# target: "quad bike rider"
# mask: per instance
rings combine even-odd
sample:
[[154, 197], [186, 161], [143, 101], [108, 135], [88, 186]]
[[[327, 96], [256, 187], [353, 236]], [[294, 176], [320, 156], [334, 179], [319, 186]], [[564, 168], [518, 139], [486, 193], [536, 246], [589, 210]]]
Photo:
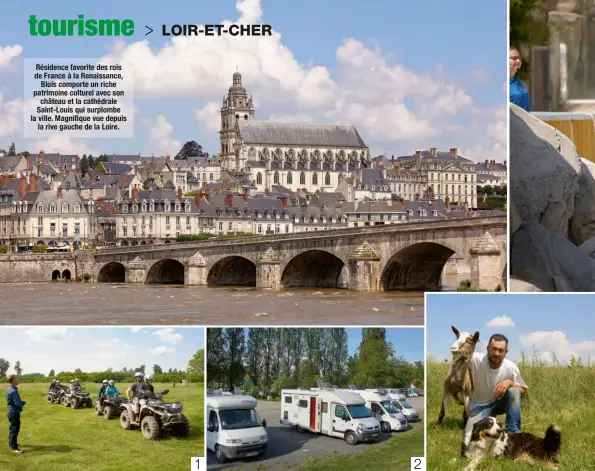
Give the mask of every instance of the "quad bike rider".
[[190, 427], [188, 420], [183, 413], [183, 406], [179, 403], [168, 403], [163, 401], [163, 396], [169, 392], [167, 389], [161, 392], [155, 393], [151, 382], [153, 377], [148, 377], [149, 383], [141, 383], [143, 375], [137, 376], [137, 381], [127, 391], [129, 399], [134, 393], [135, 403], [123, 404], [120, 419], [121, 426], [125, 429], [129, 430], [140, 426], [141, 431], [146, 438], [152, 440], [157, 439], [162, 431], [174, 432], [179, 436], [187, 436]]
[[105, 398], [105, 393], [108, 386], [108, 381], [109, 380], [105, 379], [102, 381], [102, 385], [100, 389], [98, 394], [98, 398], [95, 405], [95, 412], [97, 416], [103, 415], [103, 401]]
[[63, 390], [60, 385], [60, 381], [56, 379], [53, 379], [49, 389], [46, 396], [47, 402], [51, 404], [53, 403], [57, 403], [61, 402], [61, 397], [64, 395]]
[[93, 406], [92, 400], [89, 393], [83, 392], [84, 388], [80, 384], [78, 378], [73, 380], [71, 388], [70, 401], [70, 406], [74, 409], [85, 406], [89, 408]]
[[116, 416], [121, 410], [122, 405], [128, 403], [128, 399], [120, 397], [121, 393], [119, 391], [115, 386], [114, 380], [110, 380], [107, 388], [104, 394], [103, 405], [103, 414], [105, 419], [109, 420]]

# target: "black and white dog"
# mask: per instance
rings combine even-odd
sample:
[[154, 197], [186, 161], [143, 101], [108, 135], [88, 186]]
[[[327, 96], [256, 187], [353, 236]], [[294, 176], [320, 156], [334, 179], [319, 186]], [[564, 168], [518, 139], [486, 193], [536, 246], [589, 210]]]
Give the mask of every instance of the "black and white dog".
[[462, 447], [462, 457], [472, 460], [464, 471], [473, 471], [480, 462], [489, 457], [503, 456], [514, 460], [522, 456], [550, 465], [556, 469], [559, 462], [561, 443], [561, 431], [557, 425], [551, 425], [547, 430], [543, 439], [529, 433], [510, 434], [500, 426], [494, 417], [485, 417], [474, 424], [470, 440], [463, 440]]

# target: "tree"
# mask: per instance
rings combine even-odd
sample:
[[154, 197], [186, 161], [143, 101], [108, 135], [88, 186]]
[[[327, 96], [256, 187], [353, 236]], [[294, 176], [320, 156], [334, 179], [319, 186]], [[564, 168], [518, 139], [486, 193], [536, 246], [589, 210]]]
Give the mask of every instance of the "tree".
[[188, 364], [187, 371], [189, 374], [196, 375], [200, 375], [204, 374], [204, 349], [199, 349], [194, 355]]
[[219, 328], [207, 328], [207, 382], [210, 383], [220, 382], [224, 379], [226, 359], [224, 348], [224, 343], [223, 329]]
[[16, 154], [16, 149], [14, 141], [9, 147], [9, 149], [7, 155], [10, 156], [15, 156]]
[[228, 328], [224, 330], [224, 347], [227, 373], [226, 378], [229, 389], [233, 390], [235, 385], [242, 380], [244, 373], [244, 367], [243, 363], [245, 346], [244, 332], [244, 328]]
[[88, 160], [86, 154], [83, 154], [83, 155], [80, 161], [79, 165], [82, 177], [84, 178], [86, 174], [89, 167], [88, 164]]
[[4, 358], [0, 358], [0, 376], [6, 376], [6, 374], [10, 366], [10, 363], [6, 360]]
[[93, 169], [96, 163], [91, 153], [87, 158], [87, 162], [88, 166], [89, 169]]
[[83, 373], [81, 369], [79, 368], [78, 368], [74, 370], [74, 373], [78, 375], [81, 375]]
[[203, 157], [204, 155], [202, 148], [196, 141], [187, 141], [183, 146], [173, 160], [181, 160], [186, 159], [190, 157]]
[[154, 375], [163, 374], [163, 370], [162, 369], [159, 365], [155, 364], [154, 363], [153, 369], [153, 373]]
[[17, 375], [20, 376], [21, 376], [23, 371], [21, 366], [20, 361], [17, 361], [14, 366], [14, 369]]
[[146, 367], [145, 365], [141, 365], [136, 371], [140, 371], [144, 376]]
[[20, 153], [25, 157], [30, 157], [30, 152], [26, 151], [24, 151]]
[[127, 368], [125, 366], [122, 370], [123, 372], [127, 372]]
[[52, 370], [50, 371], [48, 377], [52, 377], [55, 376], [55, 372], [54, 369], [50, 369]]
[[252, 328], [248, 330], [248, 345], [246, 354], [247, 374], [254, 385], [259, 385], [262, 374], [262, 359], [265, 334], [264, 329], [260, 328]]
[[[546, 21], [540, 17], [546, 16], [539, 14], [546, 11], [546, 0], [510, 0], [509, 6], [510, 16], [510, 45], [517, 48], [521, 49], [521, 46], [543, 45], [547, 45], [549, 41], [550, 31]], [[525, 81], [530, 75], [530, 64], [524, 57], [523, 65], [517, 74], [518, 77]]]
[[367, 388], [381, 386], [390, 386], [396, 383], [394, 352], [392, 345], [383, 338], [380, 332], [381, 329], [369, 329], [366, 337], [362, 336], [362, 340], [358, 352], [358, 357], [353, 366], [354, 374], [353, 379], [355, 384], [360, 388]]

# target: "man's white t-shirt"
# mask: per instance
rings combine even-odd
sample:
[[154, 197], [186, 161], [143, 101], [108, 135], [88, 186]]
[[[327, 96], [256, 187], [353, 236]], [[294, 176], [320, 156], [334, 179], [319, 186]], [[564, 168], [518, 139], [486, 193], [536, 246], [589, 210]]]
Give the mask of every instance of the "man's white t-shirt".
[[494, 402], [500, 397], [493, 392], [496, 385], [505, 380], [512, 380], [514, 384], [522, 387], [528, 389], [528, 388], [520, 374], [519, 370], [515, 363], [505, 358], [498, 369], [491, 369], [487, 353], [474, 353], [471, 360], [470, 365], [473, 383], [473, 390], [470, 402], [470, 408], [477, 406], [483, 406]]

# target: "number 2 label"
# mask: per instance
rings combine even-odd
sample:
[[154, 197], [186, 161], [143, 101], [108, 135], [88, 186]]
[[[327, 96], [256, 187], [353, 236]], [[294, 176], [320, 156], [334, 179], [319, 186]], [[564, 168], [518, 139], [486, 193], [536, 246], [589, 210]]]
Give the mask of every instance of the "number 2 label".
[[411, 471], [426, 471], [426, 462], [424, 457], [411, 457]]

